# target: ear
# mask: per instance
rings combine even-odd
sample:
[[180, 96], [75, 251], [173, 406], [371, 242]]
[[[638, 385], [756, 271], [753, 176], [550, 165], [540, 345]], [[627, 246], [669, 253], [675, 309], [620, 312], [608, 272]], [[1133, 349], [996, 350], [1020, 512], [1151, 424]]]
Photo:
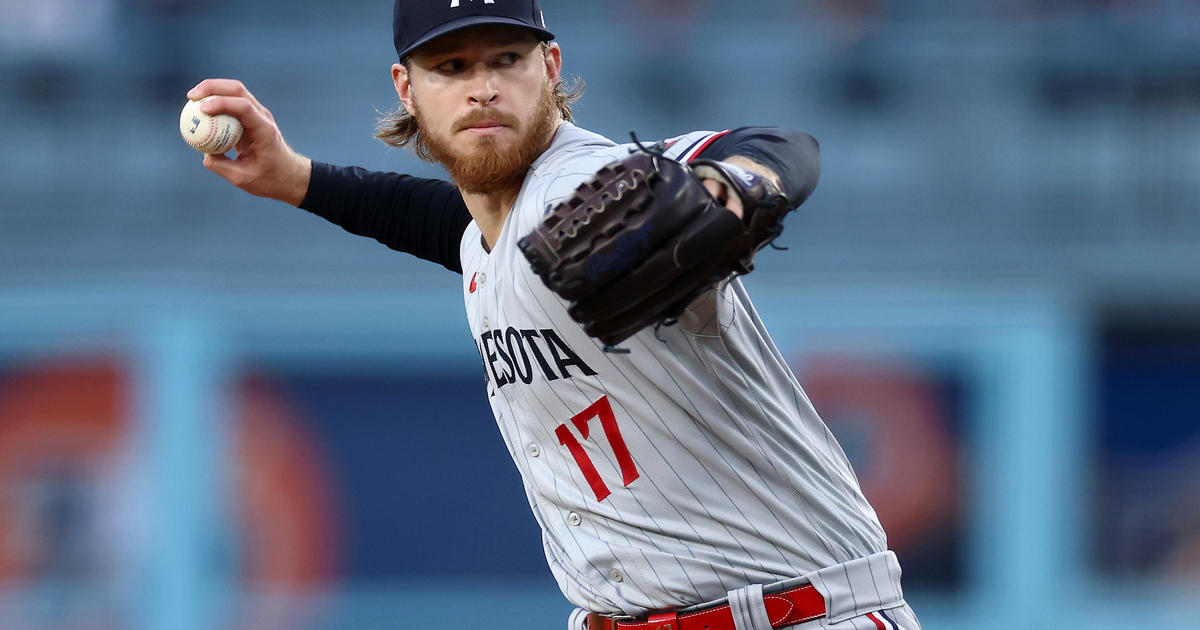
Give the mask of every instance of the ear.
[[403, 104], [405, 108], [410, 114], [416, 110], [413, 107], [411, 78], [407, 67], [400, 63], [392, 64], [391, 71], [393, 80], [398, 97]]
[[552, 84], [556, 84], [560, 82], [561, 78], [561, 69], [562, 65], [561, 50], [559, 44], [555, 42], [549, 42], [547, 46], [545, 57], [545, 61], [547, 76]]

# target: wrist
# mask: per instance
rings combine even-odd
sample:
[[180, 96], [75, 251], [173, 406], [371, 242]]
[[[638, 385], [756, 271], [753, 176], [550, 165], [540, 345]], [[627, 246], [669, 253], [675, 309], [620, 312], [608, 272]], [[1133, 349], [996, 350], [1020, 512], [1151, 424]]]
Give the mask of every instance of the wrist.
[[738, 155], [734, 155], [721, 160], [725, 162], [749, 171], [766, 179], [776, 186], [776, 188], [782, 190], [781, 180], [778, 174], [769, 167], [754, 160], [748, 157]]
[[298, 154], [296, 159], [289, 169], [289, 173], [285, 177], [286, 184], [283, 189], [283, 193], [277, 199], [296, 207], [300, 207], [307, 195], [312, 176], [312, 159]]

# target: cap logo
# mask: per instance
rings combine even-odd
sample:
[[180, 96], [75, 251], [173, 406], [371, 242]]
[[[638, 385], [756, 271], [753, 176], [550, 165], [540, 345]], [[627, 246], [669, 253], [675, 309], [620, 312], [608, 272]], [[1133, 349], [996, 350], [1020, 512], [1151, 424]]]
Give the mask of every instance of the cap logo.
[[[450, 4], [450, 8], [456, 8], [460, 7], [460, 0], [451, 0]], [[484, 4], [495, 4], [495, 0], [484, 0]], [[475, 0], [468, 0], [468, 2], [472, 2]]]

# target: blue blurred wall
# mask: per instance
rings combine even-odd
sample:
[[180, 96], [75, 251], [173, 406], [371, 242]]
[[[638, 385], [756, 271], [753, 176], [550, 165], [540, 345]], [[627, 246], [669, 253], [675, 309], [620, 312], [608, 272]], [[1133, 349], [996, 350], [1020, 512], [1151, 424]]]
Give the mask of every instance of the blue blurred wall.
[[[548, 22], [563, 45], [566, 70], [589, 84], [576, 113], [581, 124], [620, 140], [632, 129], [643, 139], [752, 123], [805, 128], [823, 143], [823, 177], [815, 196], [789, 220], [784, 252], [768, 252], [748, 283], [778, 343], [798, 359], [828, 351], [953, 366], [972, 385], [964, 413], [964, 578], [959, 588], [909, 593], [928, 628], [1197, 627], [1200, 565], [1168, 572], [1152, 539], [1199, 535], [1200, 519], [1172, 446], [1196, 442], [1197, 413], [1186, 406], [1200, 370], [1200, 211], [1200, 7], [1182, 0], [1129, 3], [1074, 0], [968, 1], [571, 2], [543, 0]], [[482, 400], [476, 352], [466, 332], [456, 278], [439, 267], [355, 238], [300, 210], [246, 196], [206, 171], [174, 132], [185, 92], [205, 76], [239, 77], [271, 109], [293, 147], [319, 160], [435, 176], [440, 171], [370, 138], [376, 116], [394, 107], [389, 1], [16, 0], [0, 8], [0, 353], [5, 365], [95, 353], [124, 357], [140, 393], [142, 469], [166, 498], [184, 490], [200, 498], [196, 520], [174, 513], [174, 536], [155, 535], [129, 581], [60, 598], [23, 582], [0, 585], [0, 627], [61, 628], [62, 609], [101, 610], [144, 630], [220, 623], [188, 611], [236, 608], [243, 597], [231, 569], [206, 567], [190, 550], [224, 534], [229, 492], [213, 469], [228, 435], [187, 401], [228, 398], [229, 383], [250, 370], [272, 376], [308, 418], [332, 460], [360, 458], [335, 472], [348, 489], [391, 479], [386, 496], [349, 497], [346, 516], [396, 522], [394, 547], [347, 542], [347, 575], [304, 601], [320, 611], [279, 622], [284, 627], [425, 627], [461, 590], [497, 629], [562, 623], [567, 608], [538, 559], [537, 535], [511, 467], [499, 472], [466, 507], [397, 482], [401, 471], [441, 465], [448, 431], [480, 431], [467, 457], [492, 466], [507, 464]], [[395, 406], [419, 420], [407, 449], [365, 451]], [[473, 533], [480, 537], [449, 553], [444, 570], [436, 570], [438, 549]], [[386, 570], [404, 562], [432, 568], [426, 576]], [[163, 457], [196, 441], [206, 449], [195, 457]], [[1158, 449], [1130, 448], [1132, 425]], [[461, 390], [453, 410], [426, 407]], [[1166, 487], [1157, 501], [1129, 502]], [[457, 519], [437, 531], [443, 509]], [[381, 529], [376, 520], [348, 530]]]

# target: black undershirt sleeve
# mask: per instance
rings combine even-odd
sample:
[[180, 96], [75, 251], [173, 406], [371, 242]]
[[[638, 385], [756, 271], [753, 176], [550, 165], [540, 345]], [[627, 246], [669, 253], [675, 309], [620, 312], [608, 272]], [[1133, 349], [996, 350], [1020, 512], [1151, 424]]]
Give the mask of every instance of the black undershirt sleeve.
[[459, 248], [461, 239], [471, 217], [457, 188], [449, 182], [394, 173], [368, 171], [358, 167], [342, 167], [314, 161], [309, 188], [300, 207], [333, 223], [353, 234], [370, 237], [389, 247], [442, 265], [452, 271], [462, 274]]
[[740, 127], [719, 138], [701, 152], [700, 157], [707, 159], [721, 160], [734, 156], [744, 156], [772, 169], [780, 178], [783, 190], [793, 208], [803, 203], [816, 187], [820, 172], [819, 145], [813, 137], [801, 131], [775, 127]]
[[[457, 273], [462, 273], [459, 249], [462, 235], [471, 219], [457, 188], [449, 182], [394, 173], [368, 171], [358, 167], [342, 167], [314, 161], [309, 188], [300, 207], [333, 223], [353, 234], [370, 237], [391, 248], [440, 264]], [[703, 158], [720, 160], [736, 155], [747, 157], [774, 170], [780, 177], [784, 192], [793, 206], [799, 206], [815, 188], [819, 174], [819, 147], [812, 137], [801, 131], [772, 127], [742, 127], [734, 130], [716, 140], [701, 153]]]

